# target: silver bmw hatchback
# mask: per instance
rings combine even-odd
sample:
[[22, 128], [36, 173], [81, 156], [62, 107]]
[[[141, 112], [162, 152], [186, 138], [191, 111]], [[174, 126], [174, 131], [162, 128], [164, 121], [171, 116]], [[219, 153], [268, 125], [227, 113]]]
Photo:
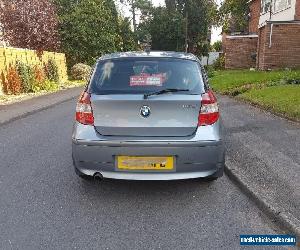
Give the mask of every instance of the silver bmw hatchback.
[[88, 85], [80, 97], [76, 107], [76, 120], [74, 126], [72, 138], [72, 155], [76, 173], [83, 178], [91, 177], [134, 180], [176, 180], [180, 179], [205, 178], [209, 180], [214, 180], [223, 175], [224, 167], [224, 149], [219, 109], [216, 98], [209, 86], [206, 74], [197, 57], [191, 54], [172, 52], [129, 52], [118, 53], [102, 56], [97, 62]]

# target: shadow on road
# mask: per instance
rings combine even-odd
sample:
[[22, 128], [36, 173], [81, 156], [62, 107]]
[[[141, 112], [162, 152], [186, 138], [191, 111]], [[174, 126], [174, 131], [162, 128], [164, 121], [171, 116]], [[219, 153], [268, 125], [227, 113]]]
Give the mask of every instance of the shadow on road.
[[79, 179], [78, 182], [80, 182], [80, 191], [90, 195], [94, 198], [106, 198], [106, 196], [110, 196], [113, 198], [118, 198], [118, 196], [122, 196], [123, 200], [126, 197], [130, 197], [131, 201], [135, 197], [146, 197], [153, 196], [153, 198], [161, 197], [160, 198], [165, 196], [171, 198], [190, 197], [195, 193], [200, 191], [204, 197], [216, 189], [218, 182], [208, 182], [204, 180], [200, 179], [168, 181], [139, 181], [117, 180], [105, 179], [101, 181], [97, 181], [93, 180], [89, 181]]

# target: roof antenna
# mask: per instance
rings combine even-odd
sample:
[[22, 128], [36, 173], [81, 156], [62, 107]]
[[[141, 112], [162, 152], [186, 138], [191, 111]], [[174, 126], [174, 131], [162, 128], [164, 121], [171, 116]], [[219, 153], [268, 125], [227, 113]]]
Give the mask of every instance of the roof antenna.
[[151, 49], [151, 45], [152, 41], [151, 36], [152, 35], [148, 34], [145, 36], [145, 40], [143, 41], [143, 45], [142, 45], [144, 49], [144, 51], [148, 54], [150, 53]]

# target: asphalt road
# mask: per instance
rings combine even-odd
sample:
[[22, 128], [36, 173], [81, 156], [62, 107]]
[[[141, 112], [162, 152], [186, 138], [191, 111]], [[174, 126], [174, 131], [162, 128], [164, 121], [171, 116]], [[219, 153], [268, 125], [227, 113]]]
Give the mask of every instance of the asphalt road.
[[226, 162], [227, 168], [234, 172], [238, 179], [253, 192], [260, 202], [263, 200], [272, 211], [275, 211], [276, 217], [281, 218], [286, 222], [293, 225], [294, 230], [300, 232], [300, 145], [300, 128], [299, 123], [291, 122], [242, 102], [235, 99], [224, 96], [219, 96], [218, 100], [220, 104], [225, 132], [225, 141], [227, 153]]
[[87, 182], [80, 179], [74, 174], [71, 158], [71, 134], [75, 102], [72, 100], [7, 124], [0, 127], [0, 238], [0, 249], [193, 249], [239, 249], [239, 235], [248, 233], [265, 234], [279, 232], [269, 219], [226, 176], [213, 183], [206, 183], [198, 180], [169, 182], [135, 182], [106, 180], [102, 182]]

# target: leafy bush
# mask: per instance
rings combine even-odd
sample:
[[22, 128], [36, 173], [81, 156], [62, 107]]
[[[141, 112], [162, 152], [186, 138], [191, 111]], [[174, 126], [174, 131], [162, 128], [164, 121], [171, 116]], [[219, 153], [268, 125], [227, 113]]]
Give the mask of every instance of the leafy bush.
[[212, 67], [216, 70], [220, 70], [225, 68], [225, 57], [224, 55], [220, 55], [218, 59], [213, 63]]
[[26, 64], [20, 61], [17, 61], [15, 66], [10, 66], [6, 75], [2, 72], [0, 76], [0, 80], [3, 86], [3, 92], [6, 94], [19, 94], [22, 92], [28, 93], [29, 92], [52, 91], [58, 90], [60, 87], [58, 83], [59, 79], [58, 68], [54, 60], [51, 59], [42, 67], [38, 65], [32, 66]]
[[12, 66], [10, 66], [8, 70], [7, 77], [7, 83], [5, 91], [8, 94], [17, 94], [21, 93], [22, 89], [22, 82], [17, 70], [16, 67]]
[[8, 89], [7, 82], [5, 78], [4, 72], [2, 70], [1, 74], [1, 78], [3, 91], [6, 95], [8, 93]]
[[35, 81], [34, 79], [34, 84], [35, 86], [40, 85], [42, 85], [45, 80], [46, 76], [45, 77], [45, 73], [43, 69], [37, 65], [33, 67], [34, 77]]
[[55, 91], [59, 89], [59, 85], [56, 82], [52, 81], [51, 81], [47, 79], [48, 80], [45, 80], [42, 84], [38, 84], [37, 82], [37, 84], [33, 86], [33, 91], [36, 92], [45, 91], [49, 92], [51, 91]]
[[211, 46], [213, 50], [213, 51], [217, 51], [218, 52], [222, 51], [222, 41], [217, 41], [213, 44], [211, 45], [213, 46]]
[[77, 64], [75, 64], [71, 69], [71, 75], [74, 80], [88, 80], [89, 77], [92, 69], [91, 68], [90, 66], [85, 64], [79, 63]]
[[46, 80], [43, 85], [43, 90], [48, 91], [55, 91], [59, 89], [59, 84], [58, 86], [57, 82], [48, 80]]
[[212, 65], [206, 65], [204, 66], [207, 73], [208, 78], [212, 78], [215, 74], [214, 69]]
[[299, 70], [293, 71], [289, 69], [284, 71], [286, 72], [285, 73], [283, 78], [286, 84], [295, 84], [299, 85], [300, 83], [300, 74]]
[[26, 93], [34, 91], [32, 89], [34, 81], [34, 75], [31, 67], [22, 62], [18, 61], [16, 64], [16, 68], [20, 77], [22, 84], [22, 88], [23, 92], [27, 92]]
[[45, 68], [46, 77], [51, 81], [57, 82], [57, 83], [59, 82], [59, 78], [58, 67], [56, 63], [53, 59], [49, 59], [47, 63], [46, 63], [44, 68]]

